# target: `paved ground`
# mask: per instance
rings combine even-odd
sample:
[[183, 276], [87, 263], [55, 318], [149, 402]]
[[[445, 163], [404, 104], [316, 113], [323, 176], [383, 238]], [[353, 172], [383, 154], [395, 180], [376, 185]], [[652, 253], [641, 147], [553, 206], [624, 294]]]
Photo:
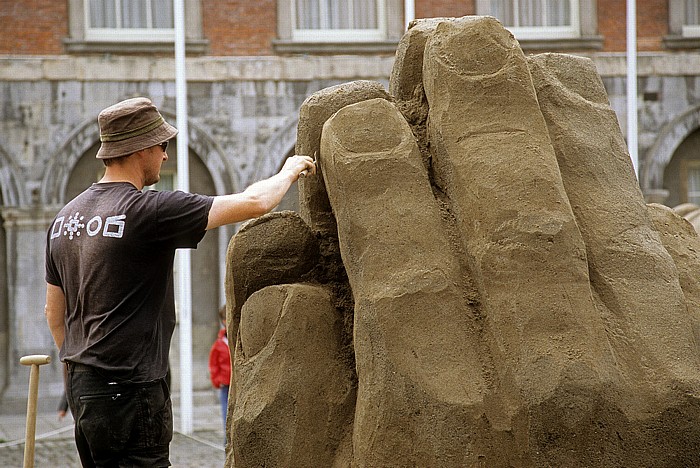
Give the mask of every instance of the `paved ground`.
[[[196, 392], [194, 398], [193, 431], [192, 435], [184, 435], [178, 432], [180, 427], [179, 406], [175, 395], [173, 407], [175, 418], [175, 433], [171, 447], [171, 464], [176, 468], [223, 467], [225, 458], [224, 445], [224, 434], [219, 405], [215, 392]], [[40, 468], [75, 468], [80, 466], [73, 439], [72, 422], [70, 416], [59, 422], [56, 412], [40, 413], [37, 417], [37, 423], [35, 449], [35, 467]], [[19, 468], [23, 467], [24, 441], [26, 414], [0, 414], [0, 467]]]

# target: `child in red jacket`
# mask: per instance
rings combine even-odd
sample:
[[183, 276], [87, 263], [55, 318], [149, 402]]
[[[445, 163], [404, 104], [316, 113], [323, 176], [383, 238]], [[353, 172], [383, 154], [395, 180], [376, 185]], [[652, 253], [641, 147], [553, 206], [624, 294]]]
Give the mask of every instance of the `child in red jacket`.
[[209, 365], [210, 377], [214, 388], [218, 388], [224, 425], [224, 430], [226, 430], [226, 419], [228, 407], [228, 397], [231, 374], [231, 368], [230, 353], [225, 325], [225, 306], [219, 311], [222, 327], [218, 332], [218, 336], [211, 348], [209, 358]]

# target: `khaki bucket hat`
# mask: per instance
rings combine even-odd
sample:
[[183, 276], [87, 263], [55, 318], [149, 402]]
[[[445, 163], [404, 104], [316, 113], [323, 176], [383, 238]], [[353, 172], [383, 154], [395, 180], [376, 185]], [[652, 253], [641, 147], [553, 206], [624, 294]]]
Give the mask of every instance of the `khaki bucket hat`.
[[148, 98], [140, 97], [122, 101], [103, 110], [98, 116], [101, 145], [96, 155], [97, 159], [109, 159], [129, 155], [139, 151], [162, 143], [173, 138], [178, 133], [177, 129], [166, 122], [154, 104]]

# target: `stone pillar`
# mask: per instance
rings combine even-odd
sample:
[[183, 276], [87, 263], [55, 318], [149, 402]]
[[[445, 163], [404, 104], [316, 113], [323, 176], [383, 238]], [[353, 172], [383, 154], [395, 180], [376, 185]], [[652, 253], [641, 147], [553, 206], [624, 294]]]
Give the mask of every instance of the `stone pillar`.
[[44, 316], [45, 294], [44, 258], [46, 232], [56, 212], [55, 207], [33, 207], [31, 208], [4, 208], [1, 213], [4, 223], [6, 256], [5, 273], [7, 280], [7, 346], [0, 350], [6, 378], [2, 394], [2, 407], [7, 411], [23, 411], [26, 406], [28, 375], [27, 368], [19, 364], [20, 357], [31, 354], [46, 354], [52, 356], [52, 364], [42, 367], [39, 392], [40, 408], [53, 408], [63, 389], [63, 379], [58, 354]]

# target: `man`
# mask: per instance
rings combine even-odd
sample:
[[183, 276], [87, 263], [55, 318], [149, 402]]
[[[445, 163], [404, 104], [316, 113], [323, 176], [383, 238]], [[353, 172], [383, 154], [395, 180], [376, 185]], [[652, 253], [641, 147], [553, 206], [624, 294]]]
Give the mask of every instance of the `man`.
[[169, 446], [172, 436], [172, 413], [169, 392], [165, 381], [170, 343], [175, 324], [173, 285], [173, 261], [176, 248], [195, 248], [207, 230], [259, 216], [273, 209], [302, 172], [315, 173], [315, 166], [311, 158], [302, 155], [288, 158], [278, 174], [252, 185], [240, 193], [214, 197], [178, 192], [141, 191], [143, 187], [158, 182], [161, 165], [168, 159], [165, 147], [178, 131], [165, 121], [155, 106], [147, 98], [133, 98], [102, 110], [98, 117], [101, 143], [97, 156], [107, 166], [104, 177], [70, 202], [58, 213], [47, 234], [46, 257], [46, 317], [61, 358], [67, 365], [67, 397], [75, 422], [76, 443], [83, 466], [169, 466]]

